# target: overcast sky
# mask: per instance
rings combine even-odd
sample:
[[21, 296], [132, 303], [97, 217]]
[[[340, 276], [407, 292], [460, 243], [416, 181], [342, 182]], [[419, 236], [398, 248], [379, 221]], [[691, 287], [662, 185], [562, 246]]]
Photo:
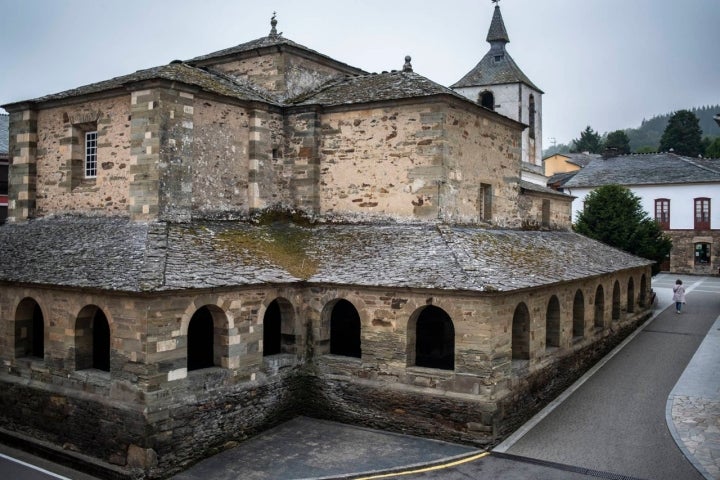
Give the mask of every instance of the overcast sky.
[[[427, 1], [423, 0], [121, 0], [0, 0], [0, 105], [57, 92], [147, 68], [216, 51], [268, 35], [271, 13], [277, 10], [278, 30], [287, 38], [336, 59], [371, 72], [402, 68], [404, 56], [410, 54], [415, 72], [448, 87], [475, 66], [490, 47], [485, 40], [494, 8], [490, 0]], [[588, 125], [601, 133], [640, 125], [642, 119], [688, 107], [720, 104], [720, 0], [500, 0], [500, 7], [510, 39], [508, 51], [523, 71], [543, 92], [543, 147], [572, 140]]]

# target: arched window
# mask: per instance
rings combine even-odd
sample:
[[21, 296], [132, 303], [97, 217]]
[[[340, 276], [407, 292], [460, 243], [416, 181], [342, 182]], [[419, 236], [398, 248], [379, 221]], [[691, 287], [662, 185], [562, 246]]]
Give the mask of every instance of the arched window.
[[619, 321], [621, 314], [621, 293], [620, 288], [619, 281], [616, 280], [613, 287], [612, 314], [612, 321]]
[[604, 290], [602, 285], [598, 285], [595, 296], [595, 300], [594, 307], [595, 305], [594, 316], [594, 327], [600, 329], [604, 328]]
[[330, 354], [337, 355], [361, 358], [361, 325], [359, 313], [352, 303], [344, 299], [340, 299], [333, 305], [330, 320]]
[[443, 309], [431, 305], [423, 308], [416, 317], [414, 333], [415, 333], [414, 349], [415, 366], [449, 370], [454, 370], [455, 336], [454, 326], [450, 317]]
[[554, 294], [548, 303], [546, 314], [546, 348], [559, 347], [560, 345], [561, 330], [560, 325], [560, 307], [558, 299]]
[[530, 94], [529, 99], [529, 134], [530, 138], [535, 139], [535, 122], [536, 112], [535, 99], [533, 94]]
[[583, 338], [585, 333], [585, 318], [584, 297], [581, 290], [577, 290], [573, 303], [573, 335], [574, 339]]
[[627, 313], [633, 313], [635, 309], [634, 307], [635, 303], [634, 281], [631, 276], [628, 281], [627, 294]]
[[16, 357], [27, 357], [44, 358], [44, 319], [42, 311], [40, 307], [36, 301], [30, 298], [25, 298], [18, 306], [16, 310], [15, 321], [15, 353]]
[[206, 305], [197, 310], [193, 315], [188, 325], [187, 340], [187, 367], [188, 371], [201, 369], [211, 367], [215, 365], [214, 354], [214, 321], [212, 313]]
[[512, 360], [529, 360], [530, 356], [530, 316], [527, 307], [524, 303], [520, 303], [515, 310], [512, 322]]
[[75, 336], [75, 361], [77, 370], [88, 369], [95, 369], [110, 372], [110, 330], [108, 321], [103, 311], [96, 306], [91, 305], [83, 308], [76, 319]]
[[269, 304], [265, 312], [263, 319], [263, 356], [290, 353], [295, 353], [295, 318], [293, 305], [286, 298], [278, 297]]
[[485, 90], [481, 93], [479, 98], [479, 102], [481, 106], [494, 111], [495, 107], [494, 94], [490, 91]]

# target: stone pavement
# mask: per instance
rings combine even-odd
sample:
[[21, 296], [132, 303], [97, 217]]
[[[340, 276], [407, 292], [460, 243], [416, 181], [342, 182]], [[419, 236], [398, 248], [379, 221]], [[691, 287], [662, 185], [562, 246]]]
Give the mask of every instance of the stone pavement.
[[[709, 331], [668, 398], [666, 410], [666, 419], [673, 438], [689, 461], [708, 479], [720, 479], [720, 315]], [[677, 277], [670, 275], [658, 275], [653, 281], [653, 287], [658, 296], [658, 311], [672, 305], [672, 286]], [[696, 289], [720, 291], [720, 279], [712, 277], [692, 277], [680, 276], [689, 293]], [[692, 308], [689, 295], [687, 308]]]

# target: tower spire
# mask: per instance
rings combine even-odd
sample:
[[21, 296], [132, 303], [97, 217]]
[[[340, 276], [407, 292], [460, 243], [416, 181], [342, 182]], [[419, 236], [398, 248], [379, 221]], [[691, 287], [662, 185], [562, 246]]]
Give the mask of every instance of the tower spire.
[[504, 23], [498, 3], [499, 0], [491, 0], [495, 4], [493, 17], [491, 22], [486, 41], [490, 43], [493, 48], [497, 46], [504, 49], [504, 45], [510, 42]]

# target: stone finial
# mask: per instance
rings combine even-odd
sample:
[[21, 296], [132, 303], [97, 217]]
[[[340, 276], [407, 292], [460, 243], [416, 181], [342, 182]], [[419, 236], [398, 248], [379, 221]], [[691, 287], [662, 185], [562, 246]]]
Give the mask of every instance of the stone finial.
[[277, 23], [276, 16], [276, 12], [274, 11], [272, 16], [271, 19], [271, 30], [269, 36], [272, 37], [277, 37], [278, 33], [276, 27]]
[[408, 54], [406, 57], [405, 55], [405, 63], [404, 63], [402, 71], [405, 72], [413, 72], [413, 68], [411, 64], [411, 58]]

